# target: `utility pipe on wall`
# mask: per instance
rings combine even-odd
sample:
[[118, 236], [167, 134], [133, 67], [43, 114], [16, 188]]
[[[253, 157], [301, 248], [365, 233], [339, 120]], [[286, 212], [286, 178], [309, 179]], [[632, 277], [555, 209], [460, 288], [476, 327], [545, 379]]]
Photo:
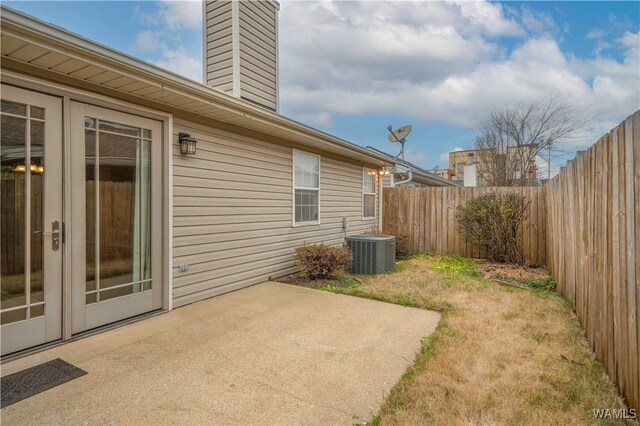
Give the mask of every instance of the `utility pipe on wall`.
[[378, 188], [379, 186], [378, 193], [378, 231], [382, 233], [383, 223], [383, 175], [379, 175], [378, 178]]

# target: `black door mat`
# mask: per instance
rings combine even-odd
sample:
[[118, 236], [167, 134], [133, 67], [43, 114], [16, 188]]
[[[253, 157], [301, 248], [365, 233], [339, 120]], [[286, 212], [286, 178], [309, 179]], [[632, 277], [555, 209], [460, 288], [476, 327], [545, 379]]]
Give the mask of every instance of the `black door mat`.
[[1, 400], [0, 405], [3, 408], [22, 400], [87, 374], [88, 373], [59, 358], [18, 372], [7, 376], [0, 379]]

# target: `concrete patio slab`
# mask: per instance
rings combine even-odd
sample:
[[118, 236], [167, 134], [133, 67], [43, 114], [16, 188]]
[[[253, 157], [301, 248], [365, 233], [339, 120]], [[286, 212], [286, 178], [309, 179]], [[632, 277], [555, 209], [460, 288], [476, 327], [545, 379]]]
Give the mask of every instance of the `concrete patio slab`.
[[2, 376], [59, 357], [86, 371], [87, 375], [2, 409], [0, 416], [3, 424], [279, 424], [350, 424], [369, 420], [378, 410], [385, 396], [412, 362], [423, 338], [434, 331], [441, 316], [434, 312], [270, 282], [192, 304], [161, 315], [63, 345], [2, 365]]

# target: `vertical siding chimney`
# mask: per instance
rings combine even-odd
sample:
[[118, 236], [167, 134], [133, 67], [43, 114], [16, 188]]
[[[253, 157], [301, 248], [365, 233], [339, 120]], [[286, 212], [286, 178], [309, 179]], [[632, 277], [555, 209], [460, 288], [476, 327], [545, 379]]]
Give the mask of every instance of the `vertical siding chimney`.
[[270, 0], [239, 1], [235, 0], [205, 0], [204, 5], [204, 81], [206, 85], [221, 90], [234, 96], [277, 112], [278, 108], [278, 33], [277, 16], [280, 3]]

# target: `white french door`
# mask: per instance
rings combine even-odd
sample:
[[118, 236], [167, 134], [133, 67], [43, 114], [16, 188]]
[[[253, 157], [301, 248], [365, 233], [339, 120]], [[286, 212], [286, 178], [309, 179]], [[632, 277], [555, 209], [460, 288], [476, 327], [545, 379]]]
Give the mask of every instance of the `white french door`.
[[62, 99], [2, 84], [1, 89], [0, 164], [0, 272], [1, 306], [0, 315], [1, 355], [7, 354], [62, 338], [62, 242], [63, 237], [62, 212], [63, 163], [62, 158]]
[[161, 259], [162, 217], [161, 122], [76, 102], [71, 102], [71, 207], [73, 220], [72, 263], [72, 333], [77, 333], [140, 314], [161, 308]]

